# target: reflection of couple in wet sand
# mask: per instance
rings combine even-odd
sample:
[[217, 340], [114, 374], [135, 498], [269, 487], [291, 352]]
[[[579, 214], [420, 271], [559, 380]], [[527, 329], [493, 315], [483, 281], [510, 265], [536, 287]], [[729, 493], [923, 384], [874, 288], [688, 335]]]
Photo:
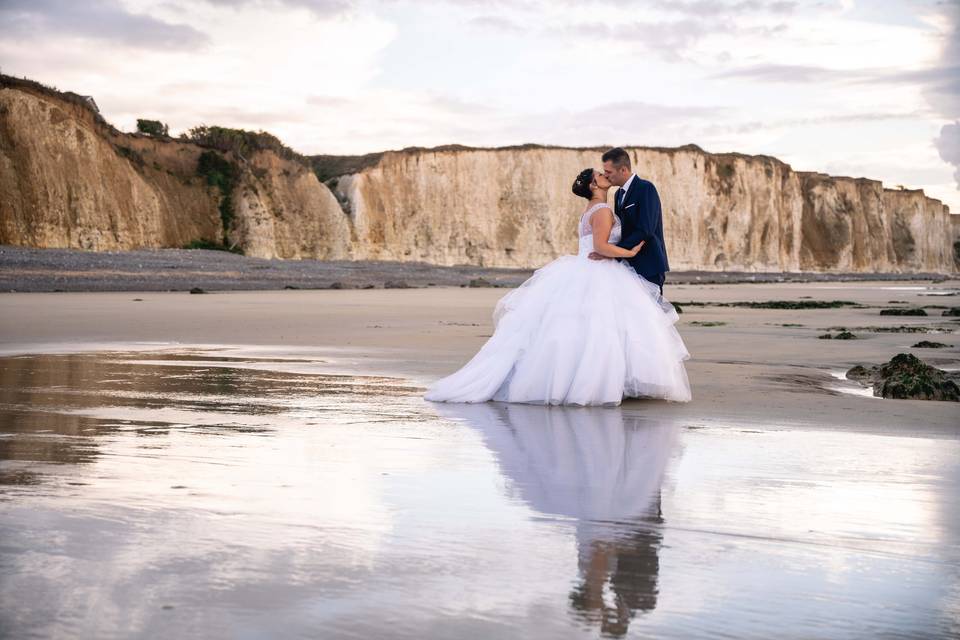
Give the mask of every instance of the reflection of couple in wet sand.
[[[659, 196], [653, 184], [634, 175], [629, 154], [619, 147], [603, 154], [604, 169], [585, 169], [574, 180], [572, 192], [586, 200], [579, 222], [579, 254], [563, 256], [536, 271], [532, 277], [498, 301], [494, 314], [495, 332], [472, 359], [458, 371], [436, 382], [426, 393], [427, 400], [474, 403], [492, 400], [538, 404], [616, 405], [625, 397], [647, 397], [686, 402], [692, 398], [683, 362], [690, 355], [674, 325], [678, 319], [675, 309], [663, 296], [663, 285], [668, 266]], [[613, 210], [607, 203], [608, 190], [618, 185]]]
[[624, 415], [620, 410], [493, 404], [439, 404], [441, 414], [465, 423], [480, 432], [487, 447], [494, 453], [503, 476], [508, 480], [509, 491], [537, 512], [573, 519], [578, 550], [579, 580], [568, 596], [572, 611], [578, 618], [601, 627], [604, 635], [625, 636], [629, 623], [637, 614], [655, 609], [658, 596], [659, 550], [661, 539], [660, 486], [676, 433], [671, 423], [653, 423]]

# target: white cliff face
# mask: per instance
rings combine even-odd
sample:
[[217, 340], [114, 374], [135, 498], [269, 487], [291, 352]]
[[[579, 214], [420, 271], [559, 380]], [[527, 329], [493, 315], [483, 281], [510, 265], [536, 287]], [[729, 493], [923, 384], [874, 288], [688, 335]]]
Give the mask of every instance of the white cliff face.
[[[950, 272], [956, 269], [953, 246], [957, 226], [946, 207], [918, 191], [886, 191], [879, 182], [796, 172], [775, 158], [734, 154], [709, 154], [693, 146], [674, 149], [628, 148], [637, 174], [657, 185], [663, 207], [665, 238], [673, 270], [892, 272]], [[576, 252], [576, 223], [585, 203], [569, 191], [574, 177], [585, 167], [599, 167], [601, 150], [524, 147], [489, 150], [461, 149], [416, 150], [384, 153], [373, 165], [331, 181], [352, 223], [355, 259], [417, 260], [445, 265], [468, 264], [502, 267], [538, 267], [559, 255]]]
[[[579, 204], [570, 192], [570, 183], [589, 154], [554, 154], [543, 150], [530, 156], [496, 151], [446, 152], [446, 153], [387, 153], [379, 165], [340, 180], [335, 191], [348, 205], [355, 236], [354, 255], [355, 259], [414, 260], [443, 264], [476, 264], [488, 266], [531, 266], [543, 264], [559, 255], [576, 251], [577, 240], [575, 230]], [[542, 171], [542, 163], [557, 165], [550, 171]]]
[[[197, 172], [203, 148], [183, 141], [119, 133], [95, 117], [90, 110], [53, 92], [0, 85], [0, 244], [104, 250], [183, 246], [198, 239], [219, 242], [224, 236], [246, 254], [255, 257], [418, 261], [446, 265], [536, 268], [561, 255], [577, 252], [576, 224], [585, 202], [571, 193], [572, 180], [584, 167], [599, 167], [602, 149], [568, 149], [530, 146], [494, 149], [446, 148], [390, 152], [363, 158], [364, 165], [329, 180], [333, 192], [304, 163], [261, 150], [246, 158], [221, 153], [237, 170], [225, 235], [219, 208], [222, 194]], [[663, 204], [665, 239], [673, 270], [889, 272], [956, 272], [960, 266], [954, 245], [960, 235], [960, 218], [920, 191], [888, 190], [875, 181], [797, 172], [772, 157], [708, 153], [692, 146], [674, 149], [629, 148], [636, 173], [656, 184]], [[330, 166], [351, 166], [352, 158], [327, 158]]]
[[245, 255], [267, 258], [301, 259], [305, 258], [328, 259], [346, 259], [350, 257], [351, 233], [349, 221], [333, 194], [326, 186], [319, 182], [311, 170], [298, 163], [282, 159], [270, 152], [259, 152], [250, 161], [234, 194], [234, 224], [229, 234], [231, 241], [244, 249]]

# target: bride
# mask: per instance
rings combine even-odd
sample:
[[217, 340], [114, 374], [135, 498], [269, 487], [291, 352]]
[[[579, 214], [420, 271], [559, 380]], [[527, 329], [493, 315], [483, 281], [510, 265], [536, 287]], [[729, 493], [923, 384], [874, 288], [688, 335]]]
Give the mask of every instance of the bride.
[[562, 256], [536, 271], [527, 281], [498, 301], [494, 313], [495, 332], [477, 354], [459, 370], [431, 385], [424, 398], [434, 401], [477, 403], [491, 400], [532, 404], [619, 405], [624, 397], [649, 397], [685, 402], [692, 398], [683, 361], [690, 356], [674, 325], [679, 318], [672, 305], [661, 297], [658, 286], [639, 276], [630, 266], [615, 259], [588, 259], [592, 251], [609, 258], [631, 258], [643, 249], [643, 243], [628, 250], [615, 245], [621, 239], [621, 223], [606, 202], [610, 183], [600, 170], [586, 169], [574, 180], [573, 193], [588, 200], [579, 222], [579, 255]]

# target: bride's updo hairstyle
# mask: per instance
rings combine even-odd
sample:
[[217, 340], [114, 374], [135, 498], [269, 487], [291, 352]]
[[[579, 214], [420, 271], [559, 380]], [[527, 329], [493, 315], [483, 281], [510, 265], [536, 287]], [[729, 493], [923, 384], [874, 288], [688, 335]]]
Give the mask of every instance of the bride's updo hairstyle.
[[582, 197], [588, 200], [592, 198], [592, 192], [590, 186], [593, 180], [594, 169], [589, 168], [582, 171], [573, 182], [572, 191], [575, 195]]

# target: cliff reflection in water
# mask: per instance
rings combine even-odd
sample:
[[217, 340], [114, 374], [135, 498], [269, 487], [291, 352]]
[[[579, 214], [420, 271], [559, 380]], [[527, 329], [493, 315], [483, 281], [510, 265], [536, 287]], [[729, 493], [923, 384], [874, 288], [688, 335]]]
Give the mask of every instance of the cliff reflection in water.
[[576, 618], [599, 627], [605, 636], [624, 637], [633, 617], [653, 610], [657, 605], [663, 518], [660, 506], [660, 489], [666, 466], [676, 440], [677, 428], [667, 421], [650, 422], [624, 413], [618, 408], [577, 408], [498, 404], [436, 405], [443, 415], [461, 421], [480, 432], [508, 482], [508, 492], [542, 514], [569, 518], [576, 531], [579, 577], [569, 595], [569, 605]]
[[0, 357], [0, 435], [0, 485], [36, 484], [45, 475], [38, 463], [62, 465], [94, 463], [107, 443], [102, 437], [128, 432], [143, 437], [198, 430], [207, 435], [227, 433], [267, 433], [309, 406], [303, 398], [310, 398], [309, 409], [318, 413], [344, 413], [344, 405], [336, 400], [348, 395], [355, 399], [373, 395], [378, 398], [409, 394], [411, 389], [390, 378], [305, 374], [313, 361], [293, 358], [264, 358], [218, 355], [215, 350], [194, 352], [99, 352], [29, 355]]
[[595, 637], [700, 638], [957, 638], [960, 453], [957, 438], [923, 435], [914, 424], [909, 435], [831, 429], [741, 428], [712, 424], [684, 429], [643, 419], [644, 404], [618, 409], [426, 404], [421, 389], [386, 377], [327, 375], [327, 363], [306, 350], [209, 345], [165, 350], [0, 357], [0, 638], [224, 638], [249, 637], [550, 639]]

